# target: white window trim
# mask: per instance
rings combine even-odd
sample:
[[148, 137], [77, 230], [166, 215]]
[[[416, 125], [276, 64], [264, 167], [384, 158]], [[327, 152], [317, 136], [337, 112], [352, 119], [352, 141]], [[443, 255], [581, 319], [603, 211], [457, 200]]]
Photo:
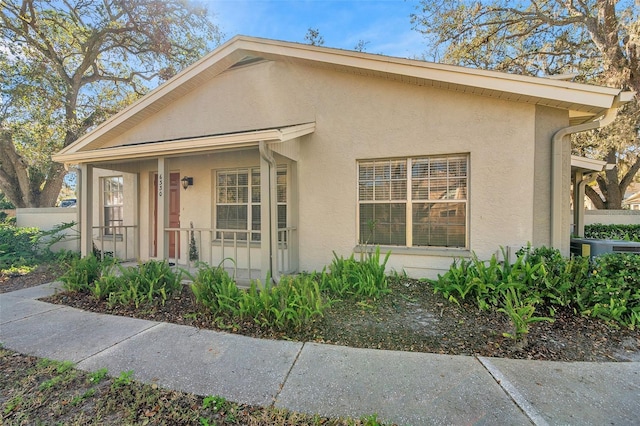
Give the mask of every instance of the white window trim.
[[122, 226], [124, 226], [124, 175], [110, 175], [106, 176], [100, 176], [99, 182], [100, 192], [100, 222], [101, 226], [99, 232], [100, 238], [104, 240], [110, 240], [123, 241], [123, 233], [106, 234], [106, 226], [107, 226], [105, 214], [105, 207], [114, 207], [112, 206], [107, 206], [105, 198], [105, 183], [107, 179], [120, 178], [122, 179], [122, 195], [123, 201], [121, 205], [123, 216], [123, 222]]
[[[367, 251], [369, 246], [374, 246], [378, 244], [365, 244], [360, 242], [360, 209], [361, 203], [370, 204], [387, 204], [392, 203], [405, 204], [405, 233], [406, 245], [392, 245], [380, 244], [381, 247], [387, 247], [392, 250], [400, 250], [406, 254], [418, 254], [427, 251], [446, 256], [459, 252], [464, 254], [469, 252], [470, 218], [470, 153], [458, 153], [456, 154], [430, 155], [422, 155], [406, 157], [363, 158], [356, 160], [356, 251], [361, 252]], [[465, 247], [433, 246], [413, 246], [413, 197], [412, 184], [413, 177], [411, 171], [414, 160], [424, 158], [435, 159], [452, 157], [466, 157], [467, 173], [466, 177], [467, 183], [466, 187], [467, 191], [465, 200], [423, 200], [429, 203], [465, 203]], [[407, 164], [406, 198], [402, 200], [360, 200], [360, 178], [359, 167], [361, 163], [375, 161], [393, 161], [396, 160], [405, 160]]]
[[[217, 224], [218, 220], [218, 205], [246, 205], [248, 210], [247, 213], [247, 229], [239, 229], [236, 231], [246, 232], [249, 237], [249, 241], [250, 247], [261, 247], [261, 240], [256, 241], [251, 239], [250, 235], [253, 233], [262, 233], [262, 229], [258, 230], [251, 230], [252, 217], [251, 206], [256, 205], [261, 205], [263, 199], [261, 193], [260, 203], [253, 203], [251, 200], [251, 177], [253, 172], [257, 172], [260, 177], [260, 166], [238, 167], [214, 169], [213, 172], [214, 185], [213, 183], [214, 198], [214, 204], [212, 220], [212, 225], [213, 233], [212, 244], [217, 245], [221, 244], [222, 239], [218, 237], [218, 229]], [[249, 180], [249, 191], [247, 203], [220, 203], [219, 198], [219, 173], [230, 172], [236, 172], [247, 171]], [[286, 222], [288, 227], [291, 222], [291, 210], [290, 206], [291, 194], [291, 189], [290, 174], [288, 165], [278, 165], [276, 171], [276, 177], [278, 172], [286, 171], [286, 203], [276, 201], [277, 206], [286, 205]], [[246, 245], [246, 240], [238, 240], [240, 245]]]

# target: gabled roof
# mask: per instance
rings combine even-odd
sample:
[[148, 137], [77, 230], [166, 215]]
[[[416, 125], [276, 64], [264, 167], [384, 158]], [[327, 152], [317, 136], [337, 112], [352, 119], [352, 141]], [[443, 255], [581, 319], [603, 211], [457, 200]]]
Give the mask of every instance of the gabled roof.
[[573, 124], [590, 121], [598, 117], [618, 102], [632, 99], [628, 91], [623, 93], [625, 99], [619, 99], [620, 90], [553, 79], [513, 75], [499, 72], [474, 69], [323, 47], [242, 36], [236, 36], [174, 77], [53, 156], [54, 160], [66, 163], [80, 161], [88, 156], [77, 155], [81, 152], [92, 151], [100, 148], [109, 140], [127, 131], [169, 104], [212, 78], [231, 68], [258, 61], [279, 61], [392, 80], [422, 86], [428, 86], [512, 101], [541, 105], [568, 110]]

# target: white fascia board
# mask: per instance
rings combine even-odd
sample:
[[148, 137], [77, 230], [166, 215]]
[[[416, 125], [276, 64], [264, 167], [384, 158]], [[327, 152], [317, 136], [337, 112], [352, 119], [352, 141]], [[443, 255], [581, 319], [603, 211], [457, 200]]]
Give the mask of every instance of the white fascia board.
[[468, 86], [566, 102], [598, 108], [610, 108], [621, 90], [610, 88], [537, 77], [524, 76], [436, 63], [383, 56], [293, 43], [243, 37], [237, 37], [237, 46], [252, 55], [265, 57], [288, 56], [310, 61], [374, 71], [443, 82], [460, 86]]
[[606, 167], [607, 163], [606, 161], [592, 159], [584, 157], [579, 156], [571, 155], [571, 167], [583, 170], [590, 171], [602, 171]]
[[64, 154], [60, 153], [54, 155], [52, 160], [68, 164], [92, 162], [112, 161], [117, 160], [163, 156], [172, 156], [225, 149], [236, 149], [257, 146], [260, 140], [270, 143], [287, 141], [311, 133], [315, 130], [315, 123], [307, 123], [298, 125], [263, 130], [243, 132], [205, 137], [198, 137], [168, 141], [129, 145]]

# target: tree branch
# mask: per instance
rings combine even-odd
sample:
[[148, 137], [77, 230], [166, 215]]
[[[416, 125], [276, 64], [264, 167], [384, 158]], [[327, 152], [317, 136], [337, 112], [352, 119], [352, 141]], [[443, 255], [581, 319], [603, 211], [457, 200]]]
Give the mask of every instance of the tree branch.
[[591, 200], [595, 207], [595, 208], [600, 210], [605, 209], [605, 204], [603, 200], [600, 196], [591, 186], [587, 185], [585, 187], [585, 195]]

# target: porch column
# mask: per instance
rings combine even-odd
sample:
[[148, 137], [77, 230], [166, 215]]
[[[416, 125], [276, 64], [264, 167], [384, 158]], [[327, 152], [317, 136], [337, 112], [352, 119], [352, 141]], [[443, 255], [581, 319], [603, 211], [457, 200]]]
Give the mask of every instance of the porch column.
[[[133, 243], [132, 243], [134, 252], [133, 255], [138, 261], [140, 258], [140, 249], [139, 245], [140, 237], [140, 228], [139, 185], [139, 173], [134, 173], [132, 176], [132, 197], [134, 205], [133, 210], [132, 225], [134, 226], [133, 233]], [[125, 247], [129, 247], [129, 241], [126, 241]]]
[[261, 187], [261, 271], [263, 276], [269, 271], [273, 281], [277, 283], [279, 280], [279, 272], [277, 263], [278, 247], [277, 222], [277, 188], [276, 184], [277, 174], [277, 166], [271, 150], [264, 141], [259, 141], [260, 161]]
[[84, 257], [90, 255], [93, 251], [93, 176], [93, 166], [89, 164], [81, 164], [80, 169], [79, 211], [80, 246], [81, 256]]
[[268, 272], [272, 272], [271, 269], [271, 231], [270, 186], [270, 178], [271, 170], [270, 163], [262, 154], [260, 157], [260, 183], [261, 205], [260, 209], [261, 213], [261, 276], [265, 277]]
[[158, 174], [157, 197], [158, 201], [157, 222], [157, 258], [162, 259], [167, 259], [169, 252], [169, 240], [166, 236], [165, 229], [168, 225], [169, 193], [168, 195], [169, 183], [169, 177], [168, 160], [161, 156], [158, 160]]
[[584, 237], [584, 209], [585, 205], [584, 201], [585, 193], [585, 187], [592, 176], [591, 174], [584, 174], [581, 172], [575, 172], [574, 177], [574, 220], [574, 227], [573, 234], [579, 237]]

